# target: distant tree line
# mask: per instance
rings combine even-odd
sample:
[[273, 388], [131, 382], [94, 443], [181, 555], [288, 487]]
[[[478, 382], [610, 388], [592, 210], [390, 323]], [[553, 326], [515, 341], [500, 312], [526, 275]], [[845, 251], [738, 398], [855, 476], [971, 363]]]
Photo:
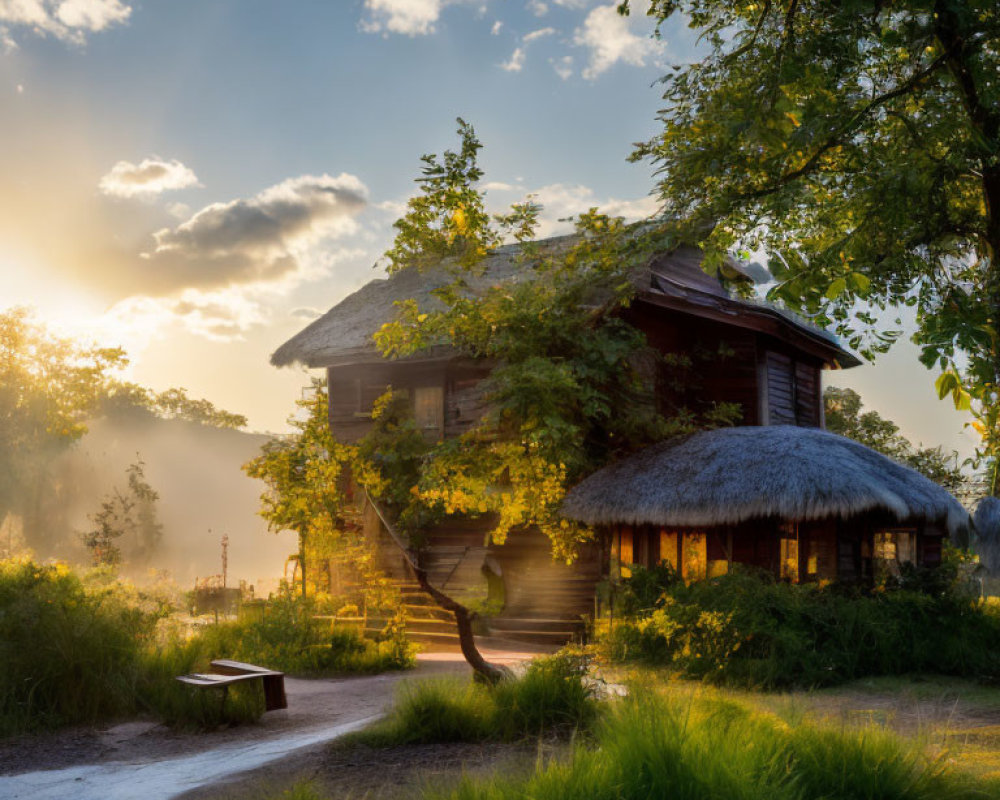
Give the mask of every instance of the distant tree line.
[[[238, 429], [246, 426], [246, 417], [219, 409], [207, 400], [190, 398], [184, 389], [170, 389], [159, 393], [121, 379], [121, 371], [129, 362], [122, 348], [81, 344], [53, 333], [21, 307], [0, 312], [0, 529], [12, 515], [20, 520], [26, 545], [45, 550], [60, 533], [53, 520], [60, 488], [53, 470], [56, 460], [86, 434], [89, 422], [101, 417], [145, 416], [157, 419], [175, 419], [224, 428]], [[137, 524], [154, 491], [145, 483], [141, 458], [129, 468], [128, 487], [117, 499], [110, 495], [92, 520], [97, 530], [112, 523], [112, 517], [136, 515]], [[147, 521], [146, 549], [155, 544], [155, 521]], [[114, 550], [104, 546], [102, 560], [115, 559]]]

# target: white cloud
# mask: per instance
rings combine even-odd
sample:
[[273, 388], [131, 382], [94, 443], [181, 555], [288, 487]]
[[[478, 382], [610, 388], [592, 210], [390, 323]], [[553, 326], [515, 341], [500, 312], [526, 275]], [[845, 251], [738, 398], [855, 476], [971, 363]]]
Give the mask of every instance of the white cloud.
[[289, 312], [291, 316], [309, 320], [313, 320], [323, 315], [325, 311], [321, 309], [307, 306], [294, 308]]
[[525, 7], [538, 18], [547, 14], [549, 9], [546, 3], [541, 0], [530, 0]]
[[552, 0], [557, 5], [565, 8], [574, 9], [582, 9], [588, 7], [592, 2], [592, 0]]
[[644, 66], [650, 58], [662, 53], [664, 45], [660, 41], [633, 33], [629, 17], [623, 17], [617, 13], [615, 4], [595, 7], [587, 16], [582, 26], [575, 31], [574, 44], [591, 49], [589, 63], [582, 73], [584, 78], [592, 80], [620, 61], [635, 66]]
[[658, 210], [658, 201], [650, 196], [636, 199], [598, 198], [593, 189], [584, 185], [556, 183], [544, 186], [534, 191], [535, 201], [543, 206], [539, 220], [538, 237], [542, 238], [571, 232], [573, 227], [571, 222], [562, 221], [569, 217], [576, 216], [596, 206], [600, 212], [615, 216], [621, 216], [630, 221], [640, 220], [651, 216]]
[[499, 20], [495, 20], [491, 28], [491, 34], [495, 36], [499, 34], [503, 27], [503, 22]]
[[185, 203], [179, 202], [175, 202], [167, 205], [166, 210], [170, 215], [180, 220], [184, 220], [191, 216], [191, 207]]
[[481, 188], [485, 191], [506, 192], [517, 191], [520, 187], [504, 182], [491, 181], [483, 184]]
[[524, 48], [518, 46], [507, 61], [500, 64], [501, 69], [510, 72], [518, 72], [522, 70], [524, 63], [526, 54]]
[[551, 27], [546, 27], [531, 32], [525, 35], [522, 41], [526, 44], [536, 40], [556, 33], [556, 29]]
[[0, 36], [6, 48], [10, 49], [13, 42], [9, 28], [20, 27], [28, 29], [39, 35], [49, 35], [78, 44], [83, 44], [88, 33], [100, 32], [114, 25], [125, 24], [131, 13], [131, 7], [120, 0], [0, 0], [0, 21], [3, 25]]
[[250, 198], [208, 205], [174, 228], [165, 228], [154, 233], [155, 249], [142, 255], [148, 285], [165, 293], [183, 288], [213, 289], [221, 287], [258, 284], [293, 285], [325, 271], [328, 265], [317, 247], [322, 241], [346, 236], [357, 231], [356, 217], [367, 205], [368, 190], [357, 177], [344, 173], [336, 177], [327, 175], [292, 178], [269, 188]]
[[566, 55], [558, 59], [552, 58], [549, 61], [557, 75], [563, 80], [567, 80], [573, 75], [573, 56]]
[[361, 23], [363, 31], [374, 33], [396, 33], [411, 36], [426, 35], [434, 32], [436, 23], [440, 16], [441, 10], [448, 0], [365, 0], [364, 6], [370, 16]]
[[516, 47], [508, 60], [500, 64], [501, 69], [510, 72], [520, 72], [525, 65], [527, 46], [531, 43], [537, 40], [557, 33], [556, 29], [551, 27], [546, 27], [531, 32], [522, 37], [520, 46]]
[[104, 194], [122, 198], [143, 197], [151, 197], [169, 190], [176, 190], [199, 185], [197, 177], [193, 171], [178, 160], [165, 160], [154, 156], [136, 164], [126, 161], [118, 161], [108, 173], [100, 179], [99, 188]]

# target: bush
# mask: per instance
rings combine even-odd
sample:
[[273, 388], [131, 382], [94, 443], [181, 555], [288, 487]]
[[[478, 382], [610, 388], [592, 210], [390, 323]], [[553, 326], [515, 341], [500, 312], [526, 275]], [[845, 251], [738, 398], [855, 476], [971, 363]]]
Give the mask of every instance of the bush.
[[0, 734], [7, 735], [25, 730], [82, 722], [128, 713], [134, 709], [136, 684], [140, 672], [142, 648], [151, 639], [162, 610], [157, 606], [145, 607], [132, 603], [122, 590], [111, 587], [88, 592], [79, 578], [64, 566], [41, 566], [30, 561], [0, 561], [0, 698]]
[[401, 624], [391, 622], [380, 641], [365, 640], [354, 630], [335, 630], [311, 617], [310, 610], [286, 596], [269, 605], [262, 619], [209, 626], [190, 638], [167, 617], [176, 609], [164, 592], [141, 591], [117, 578], [112, 570], [102, 569], [79, 576], [63, 565], [44, 566], [25, 560], [0, 563], [0, 736], [76, 723], [87, 723], [144, 712], [153, 713], [170, 723], [202, 727], [257, 719], [263, 711], [263, 693], [256, 681], [230, 687], [225, 705], [219, 692], [193, 689], [175, 681], [175, 676], [208, 669], [211, 659], [225, 656], [299, 673], [370, 673], [411, 666], [414, 659]]
[[400, 619], [391, 620], [378, 641], [364, 638], [353, 628], [331, 627], [330, 621], [314, 619], [311, 604], [286, 592], [268, 603], [261, 618], [221, 623], [206, 627], [200, 635], [205, 653], [211, 658], [223, 657], [258, 663], [275, 669], [298, 674], [376, 673], [388, 670], [410, 668], [415, 662], [413, 651], [405, 636], [405, 629]]
[[935, 582], [933, 593], [902, 588], [877, 590], [871, 593], [845, 587], [785, 584], [760, 575], [737, 571], [729, 575], [689, 585], [675, 583], [666, 588], [655, 608], [619, 623], [601, 642], [602, 652], [612, 660], [635, 661], [669, 666], [683, 676], [737, 686], [767, 688], [824, 686], [868, 676], [922, 672], [961, 676], [991, 681], [1000, 680], [1000, 617], [995, 610], [953, 591], [942, 591]]
[[580, 658], [566, 653], [534, 660], [521, 677], [507, 679], [492, 687], [473, 681], [441, 680], [425, 681], [403, 687], [391, 716], [367, 730], [349, 737], [350, 742], [360, 742], [374, 746], [450, 742], [512, 741], [545, 733], [589, 728], [597, 717], [597, 703], [592, 690], [586, 682], [586, 666]]

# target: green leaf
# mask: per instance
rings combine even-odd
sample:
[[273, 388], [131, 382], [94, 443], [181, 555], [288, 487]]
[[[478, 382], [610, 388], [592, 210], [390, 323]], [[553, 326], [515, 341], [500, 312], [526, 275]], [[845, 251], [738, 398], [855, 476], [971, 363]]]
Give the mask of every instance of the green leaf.
[[847, 287], [847, 281], [843, 278], [836, 278], [828, 287], [824, 296], [828, 299], [832, 300], [835, 299], [845, 291]]
[[949, 371], [941, 374], [936, 381], [935, 386], [939, 399], [944, 399], [950, 393], [955, 391], [959, 386], [958, 378], [954, 373]]
[[871, 283], [870, 279], [862, 273], [855, 272], [850, 274], [848, 279], [853, 289], [860, 294], [865, 294], [869, 291]]

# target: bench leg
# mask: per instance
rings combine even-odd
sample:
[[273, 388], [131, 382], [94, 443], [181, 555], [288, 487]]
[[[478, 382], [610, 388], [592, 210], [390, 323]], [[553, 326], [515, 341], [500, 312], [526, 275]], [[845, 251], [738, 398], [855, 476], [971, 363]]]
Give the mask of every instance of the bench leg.
[[268, 711], [287, 708], [287, 700], [284, 685], [284, 675], [268, 675], [263, 677], [263, 686], [265, 698], [265, 710]]
[[225, 720], [225, 708], [226, 700], [228, 695], [229, 685], [223, 685], [222, 687], [220, 709], [220, 722]]

